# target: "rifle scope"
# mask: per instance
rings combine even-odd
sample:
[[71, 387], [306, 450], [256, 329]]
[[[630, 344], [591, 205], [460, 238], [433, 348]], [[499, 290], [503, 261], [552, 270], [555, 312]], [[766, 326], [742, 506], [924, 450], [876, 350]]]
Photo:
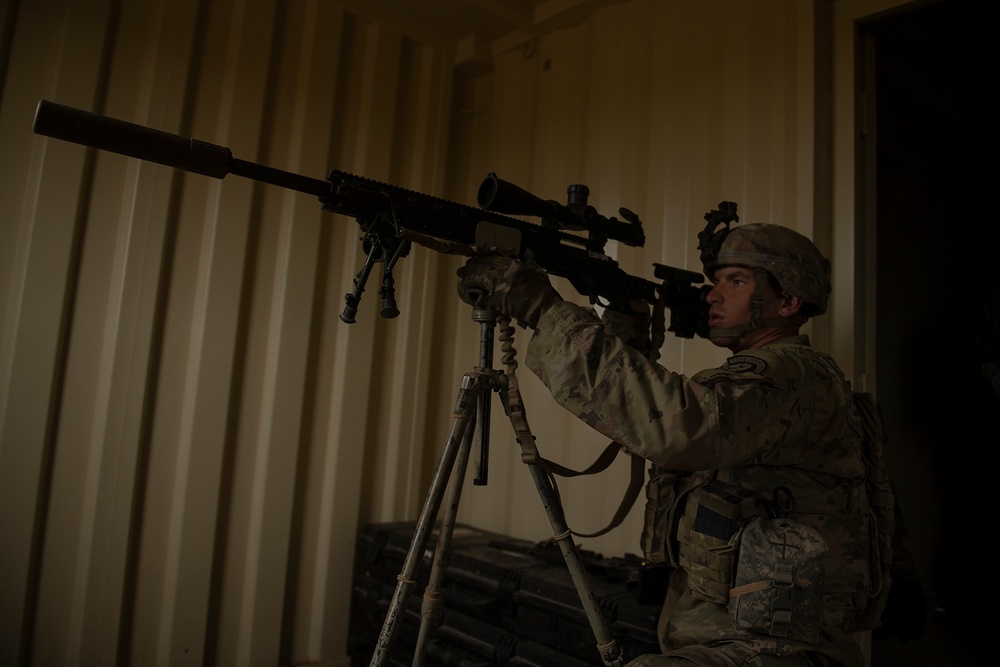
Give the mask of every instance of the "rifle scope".
[[482, 209], [510, 215], [521, 215], [541, 217], [542, 225], [575, 231], [586, 230], [601, 246], [606, 239], [614, 239], [631, 246], [640, 247], [644, 245], [645, 236], [638, 216], [625, 208], [618, 209], [625, 221], [601, 216], [593, 206], [588, 205], [589, 189], [586, 185], [574, 184], [567, 187], [567, 204], [563, 205], [554, 200], [544, 200], [516, 185], [499, 178], [495, 172], [490, 172], [481, 184], [477, 194], [477, 202]]

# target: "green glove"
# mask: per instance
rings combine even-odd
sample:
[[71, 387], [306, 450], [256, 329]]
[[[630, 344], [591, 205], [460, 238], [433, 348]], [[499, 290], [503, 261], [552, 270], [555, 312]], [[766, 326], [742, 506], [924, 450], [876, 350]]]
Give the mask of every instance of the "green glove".
[[514, 259], [495, 255], [471, 257], [457, 272], [459, 297], [465, 302], [477, 308], [490, 309], [517, 320], [522, 326], [535, 328], [541, 316], [555, 303], [563, 300], [551, 285], [548, 276], [544, 271]]

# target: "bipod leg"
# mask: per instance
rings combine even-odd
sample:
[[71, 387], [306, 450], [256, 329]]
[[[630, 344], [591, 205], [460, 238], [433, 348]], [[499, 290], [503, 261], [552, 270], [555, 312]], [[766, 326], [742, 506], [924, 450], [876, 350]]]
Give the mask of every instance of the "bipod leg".
[[597, 648], [605, 665], [616, 667], [623, 667], [620, 648], [611, 634], [600, 608], [571, 532], [566, 523], [550, 479], [536, 464], [527, 464], [554, 533], [554, 537], [559, 546], [589, 622], [597, 644]]
[[465, 434], [474, 418], [479, 395], [483, 388], [480, 382], [481, 376], [467, 373], [463, 378], [455, 408], [451, 429], [430, 486], [400, 573], [397, 577], [397, 584], [370, 662], [370, 667], [379, 667], [385, 664], [396, 637], [396, 628], [401, 616], [405, 613], [405, 605], [412, 588], [416, 585], [415, 576], [428, 542], [432, 525], [440, 509], [445, 485], [448, 481], [459, 451], [465, 441]]

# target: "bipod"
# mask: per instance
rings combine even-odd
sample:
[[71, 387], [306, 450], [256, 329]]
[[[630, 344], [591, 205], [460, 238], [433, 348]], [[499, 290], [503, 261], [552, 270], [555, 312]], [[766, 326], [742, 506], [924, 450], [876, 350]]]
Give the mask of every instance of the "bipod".
[[[473, 319], [481, 323], [481, 366], [463, 376], [458, 394], [451, 427], [420, 514], [369, 666], [383, 667], [395, 642], [397, 626], [405, 613], [407, 600], [416, 584], [416, 573], [426, 549], [435, 519], [440, 511], [446, 484], [448, 497], [442, 516], [431, 569], [421, 608], [421, 622], [412, 664], [416, 667], [423, 665], [425, 649], [442, 617], [441, 585], [451, 549], [451, 541], [473, 438], [478, 410], [480, 427], [489, 425], [489, 391], [497, 391], [522, 451], [522, 461], [527, 465], [596, 641], [596, 646], [603, 663], [609, 667], [623, 667], [621, 650], [612, 636], [600, 609], [580, 554], [565, 520], [551, 474], [542, 468], [529, 430], [516, 380], [510, 334], [514, 333], [507, 318], [503, 319], [502, 339], [509, 354], [505, 360], [510, 364], [511, 374], [491, 368], [493, 338], [492, 332], [497, 320], [492, 312], [474, 308]], [[487, 443], [487, 430], [481, 429], [481, 443]], [[477, 476], [476, 484], [485, 483], [481, 476]]]

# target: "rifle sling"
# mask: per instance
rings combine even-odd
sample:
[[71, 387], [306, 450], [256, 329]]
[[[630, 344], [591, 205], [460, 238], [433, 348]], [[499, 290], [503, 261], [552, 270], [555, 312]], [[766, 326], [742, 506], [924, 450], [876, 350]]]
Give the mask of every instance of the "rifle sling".
[[[581, 471], [576, 471], [544, 458], [539, 453], [527, 422], [516, 376], [516, 365], [511, 354], [507, 363], [508, 388], [510, 407], [510, 416], [521, 451], [522, 462], [531, 465], [536, 465], [549, 476], [557, 500], [562, 507], [560, 494], [553, 475], [568, 477], [594, 474], [606, 470], [622, 449], [631, 456], [630, 471], [630, 482], [615, 513], [607, 526], [593, 533], [570, 532], [579, 537], [595, 537], [605, 534], [619, 525], [631, 509], [643, 487], [645, 466], [645, 459], [632, 453], [620, 443], [612, 441], [591, 465]], [[648, 355], [653, 362], [659, 357], [658, 350], [665, 333], [664, 305], [662, 299], [654, 305], [651, 326], [651, 348]], [[501, 340], [511, 329], [504, 331], [509, 325], [509, 317], [500, 316]]]

